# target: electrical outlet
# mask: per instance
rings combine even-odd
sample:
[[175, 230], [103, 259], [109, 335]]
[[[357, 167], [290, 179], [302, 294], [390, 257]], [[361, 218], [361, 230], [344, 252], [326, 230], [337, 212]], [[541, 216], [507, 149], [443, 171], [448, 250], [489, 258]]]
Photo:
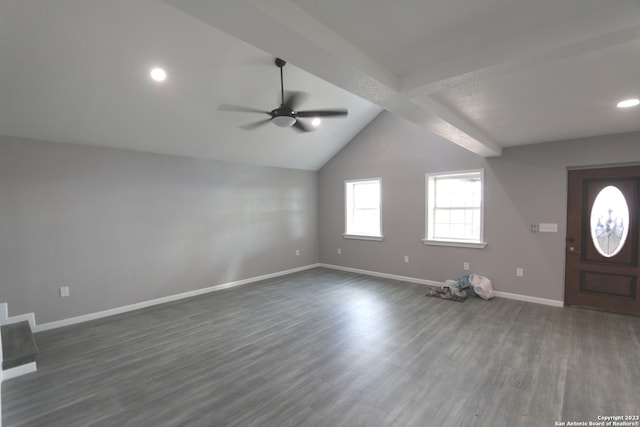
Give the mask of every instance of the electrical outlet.
[[298, 256], [300, 255], [300, 250], [298, 249], [297, 248], [295, 253], [297, 257]]
[[341, 248], [337, 248], [337, 254], [340, 255], [342, 254], [342, 252]]
[[524, 273], [523, 275], [523, 268], [516, 268], [516, 276], [519, 277], [523, 277]]
[[409, 256], [406, 256], [405, 254], [404, 259], [404, 263], [409, 263]]
[[464, 271], [468, 271], [470, 269], [470, 265], [469, 262], [464, 262], [463, 265], [463, 269]]
[[62, 286], [64, 287], [60, 287], [59, 292], [60, 290], [60, 297], [68, 297], [69, 295], [69, 287], [67, 286]]

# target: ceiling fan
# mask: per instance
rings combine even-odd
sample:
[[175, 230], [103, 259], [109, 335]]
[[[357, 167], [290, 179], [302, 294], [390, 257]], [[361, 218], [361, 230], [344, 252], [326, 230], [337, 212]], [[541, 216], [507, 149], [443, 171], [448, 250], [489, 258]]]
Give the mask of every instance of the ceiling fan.
[[270, 111], [266, 111], [247, 107], [224, 104], [219, 107], [219, 110], [228, 111], [256, 113], [266, 114], [271, 117], [239, 127], [246, 130], [251, 130], [267, 123], [271, 122], [280, 127], [291, 127], [301, 132], [308, 132], [312, 130], [309, 126], [298, 119], [303, 118], [336, 117], [342, 117], [347, 116], [348, 112], [346, 109], [335, 109], [315, 110], [297, 111], [296, 107], [301, 103], [306, 96], [304, 92], [284, 91], [283, 76], [283, 68], [287, 62], [277, 57], [274, 62], [280, 70], [281, 94], [281, 106]]

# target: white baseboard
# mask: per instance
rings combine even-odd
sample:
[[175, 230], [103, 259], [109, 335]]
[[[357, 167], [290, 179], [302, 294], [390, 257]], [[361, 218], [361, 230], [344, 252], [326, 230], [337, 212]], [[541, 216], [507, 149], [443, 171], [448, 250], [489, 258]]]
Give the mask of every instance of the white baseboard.
[[[71, 325], [127, 312], [165, 303], [179, 300], [255, 282], [320, 267], [349, 272], [431, 286], [441, 287], [444, 283], [436, 281], [367, 270], [322, 263], [317, 263], [296, 268], [226, 283], [178, 294], [111, 309], [38, 325], [35, 324], [35, 315], [31, 313], [10, 317], [5, 320], [6, 323], [13, 323], [17, 321], [28, 320], [34, 332], [39, 332]], [[542, 298], [504, 292], [496, 291], [496, 296], [502, 298], [535, 303], [557, 307], [564, 307], [563, 301]], [[2, 312], [6, 313], [6, 303], [1, 303], [0, 308], [0, 324], [4, 324], [2, 320]]]
[[156, 305], [192, 297], [217, 291], [277, 277], [310, 269], [320, 266], [320, 264], [312, 264], [301, 267], [236, 281], [226, 283], [160, 298], [155, 299], [102, 311], [56, 321], [41, 324], [35, 326], [34, 332], [39, 332], [71, 325], [115, 315]]
[[558, 307], [564, 307], [564, 302], [560, 300], [555, 300], [524, 295], [504, 292], [499, 291], [495, 291], [496, 297], [514, 300], [534, 303], [538, 304], [551, 306]]
[[35, 361], [30, 363], [13, 368], [5, 370], [3, 370], [3, 381], [5, 381], [24, 375], [37, 371], [37, 366]]
[[435, 281], [411, 277], [366, 270], [329, 264], [324, 264], [322, 263], [317, 266], [337, 270], [372, 276], [377, 277], [385, 278], [419, 284], [442, 287], [444, 283]]
[[[442, 282], [435, 281], [384, 273], [336, 265], [320, 263], [319, 266], [331, 269], [350, 272], [372, 276], [386, 278], [408, 282], [433, 286], [443, 286]], [[518, 294], [503, 292], [499, 291], [495, 291], [496, 297], [501, 298], [527, 302], [558, 307], [563, 307], [564, 305], [563, 301], [542, 298]]]

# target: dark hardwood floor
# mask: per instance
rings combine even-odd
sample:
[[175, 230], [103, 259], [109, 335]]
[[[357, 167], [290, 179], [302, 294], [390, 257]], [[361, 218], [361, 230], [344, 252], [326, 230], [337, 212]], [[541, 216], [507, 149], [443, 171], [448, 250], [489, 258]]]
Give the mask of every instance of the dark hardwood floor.
[[461, 304], [425, 297], [425, 286], [319, 268], [176, 302], [37, 334], [38, 372], [3, 383], [4, 426], [437, 426], [555, 426], [556, 421], [598, 421], [598, 416], [640, 415], [640, 318], [569, 307], [563, 309], [501, 299], [486, 302], [475, 298]]

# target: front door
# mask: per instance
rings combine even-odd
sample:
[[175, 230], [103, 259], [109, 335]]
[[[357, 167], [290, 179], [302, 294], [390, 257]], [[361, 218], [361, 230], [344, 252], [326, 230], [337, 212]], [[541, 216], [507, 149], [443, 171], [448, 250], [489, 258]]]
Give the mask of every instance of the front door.
[[568, 200], [565, 279], [565, 304], [576, 305], [623, 313], [640, 314], [640, 289], [638, 281], [640, 274], [639, 252], [640, 238], [640, 166], [623, 167], [568, 171]]

